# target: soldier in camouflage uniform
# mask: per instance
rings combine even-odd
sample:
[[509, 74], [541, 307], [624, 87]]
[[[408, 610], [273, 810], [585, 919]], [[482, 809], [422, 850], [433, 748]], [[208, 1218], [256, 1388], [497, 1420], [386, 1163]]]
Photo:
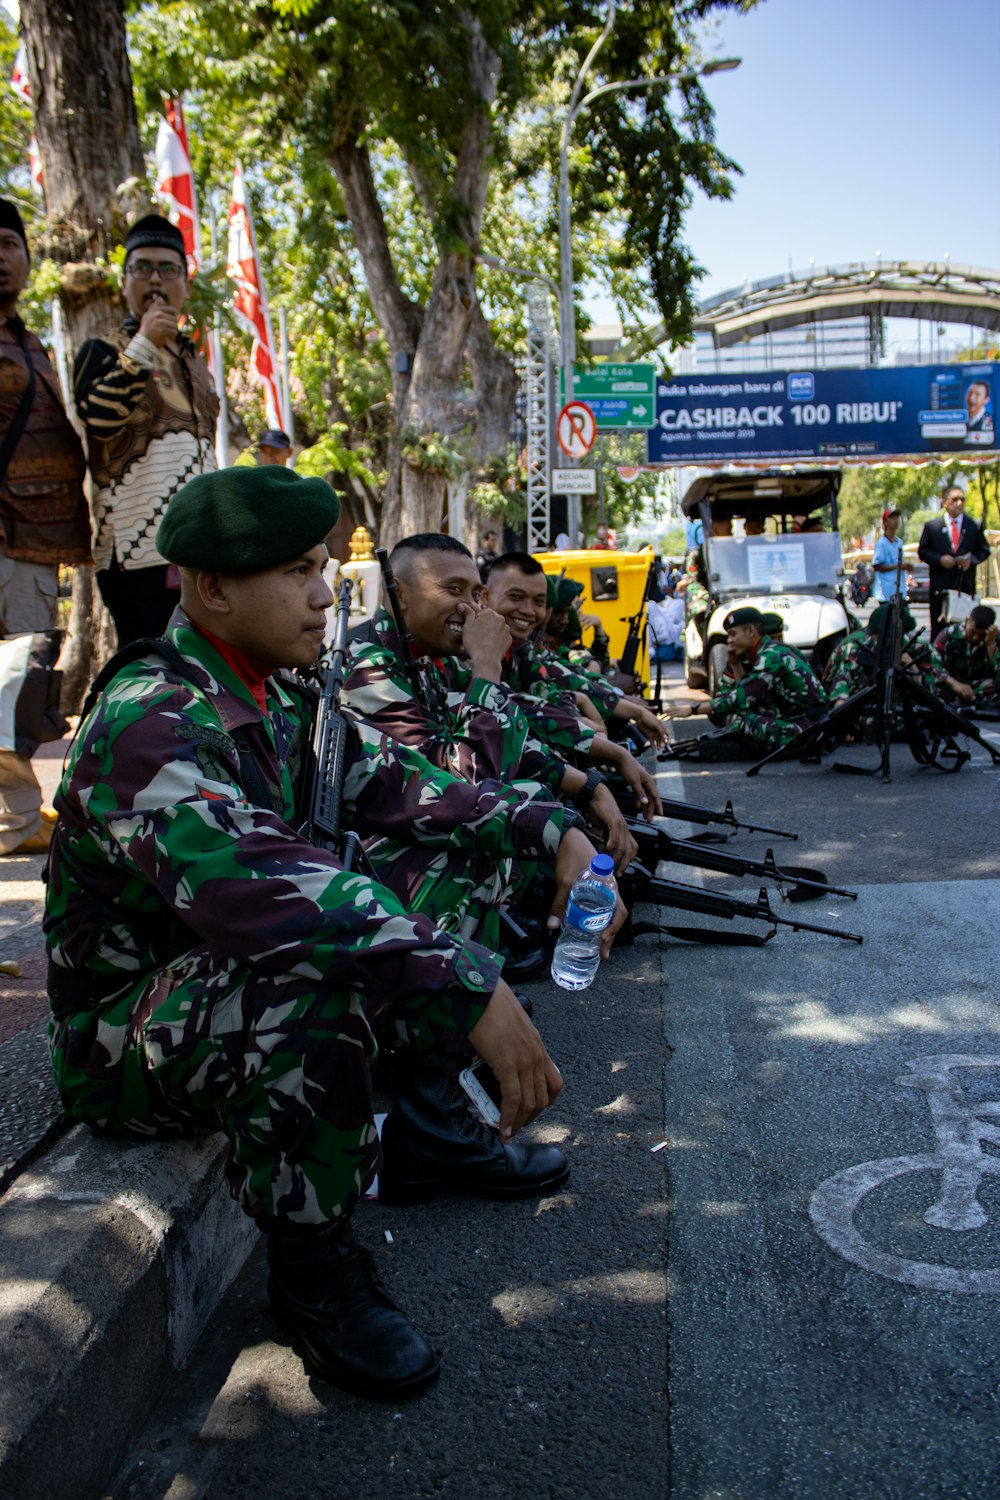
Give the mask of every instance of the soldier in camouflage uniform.
[[503, 616], [515, 642], [505, 662], [504, 681], [518, 690], [553, 702], [562, 694], [581, 695], [593, 701], [602, 721], [635, 722], [644, 735], [658, 748], [668, 742], [664, 726], [648, 706], [628, 696], [605, 680], [586, 675], [552, 653], [536, 653], [526, 649], [533, 636], [544, 624], [547, 607], [546, 577], [540, 564], [527, 553], [507, 553], [492, 565], [483, 596], [484, 602]]
[[560, 708], [513, 695], [503, 683], [503, 661], [512, 639], [500, 615], [481, 606], [482, 586], [469, 551], [455, 539], [432, 532], [405, 539], [393, 551], [391, 563], [398, 580], [400, 605], [410, 641], [403, 641], [387, 609], [380, 610], [370, 624], [355, 634], [342, 700], [346, 714], [375, 731], [419, 750], [432, 763], [476, 784], [489, 780], [535, 780], [557, 793], [586, 804], [587, 816], [602, 833], [620, 867], [634, 856], [635, 846], [614, 799], [595, 771], [587, 773], [568, 763], [567, 754], [584, 755], [592, 762], [612, 763], [626, 775], [641, 804], [655, 808], [658, 802], [655, 785], [620, 745], [615, 747]]
[[985, 605], [974, 606], [966, 620], [946, 626], [937, 636], [934, 646], [947, 673], [954, 679], [971, 687], [976, 705], [996, 706], [1000, 692], [1000, 654], [995, 610]]
[[[850, 632], [832, 653], [824, 673], [824, 685], [832, 705], [843, 701], [872, 682], [875, 668], [875, 646], [885, 613], [891, 606], [885, 602], [874, 610], [865, 627]], [[915, 618], [904, 606], [902, 616], [904, 637], [901, 661], [904, 668], [914, 671], [923, 685], [935, 695], [967, 701], [972, 700], [972, 690], [949, 671], [935, 647], [918, 637]]]
[[[704, 639], [711, 596], [707, 572], [705, 548], [703, 544], [690, 550], [686, 555], [684, 573], [676, 586], [677, 592], [683, 595], [685, 606], [685, 627], [692, 619], [696, 622], [699, 633]], [[728, 518], [717, 518], [712, 520], [712, 535], [716, 537], [732, 537], [732, 520]]]
[[836, 705], [869, 684], [871, 680], [871, 654], [872, 642], [867, 630], [862, 627], [848, 633], [833, 650], [824, 670], [822, 681], [831, 706]]
[[[396, 1026], [415, 1047], [477, 1049], [503, 1083], [502, 1164], [493, 1171], [495, 1195], [563, 1180], [568, 1170], [561, 1152], [545, 1160], [511, 1135], [559, 1092], [559, 1077], [489, 950], [448, 933], [298, 834], [297, 786], [312, 715], [303, 698], [272, 675], [276, 668], [306, 666], [320, 651], [331, 594], [321, 574], [338, 503], [326, 484], [277, 468], [238, 469], [199, 476], [174, 497], [156, 538], [161, 553], [182, 568], [181, 603], [162, 643], [140, 643], [137, 658], [114, 664], [107, 687], [81, 724], [57, 798], [59, 821], [52, 845], [46, 907], [53, 1070], [68, 1114], [101, 1133], [142, 1138], [220, 1126], [229, 1139], [229, 1189], [268, 1237], [271, 1307], [318, 1374], [363, 1395], [393, 1396], [420, 1388], [437, 1375], [438, 1357], [378, 1285], [368, 1255], [351, 1238], [348, 1218], [380, 1163], [370, 1083], [375, 1016], [390, 1004]], [[436, 1125], [408, 1101], [388, 1117], [384, 1147], [407, 1159]]]
[[824, 690], [812, 670], [793, 653], [763, 636], [763, 615], [749, 605], [730, 612], [724, 623], [727, 631], [729, 666], [711, 703], [709, 718], [742, 741], [746, 748], [761, 755], [782, 747], [821, 716], [827, 705]]

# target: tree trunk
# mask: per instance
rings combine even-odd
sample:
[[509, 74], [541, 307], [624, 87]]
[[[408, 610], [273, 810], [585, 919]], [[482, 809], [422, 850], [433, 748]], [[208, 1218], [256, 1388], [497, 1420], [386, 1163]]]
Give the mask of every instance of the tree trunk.
[[[21, 0], [21, 21], [27, 53], [35, 125], [44, 167], [48, 227], [38, 249], [62, 266], [60, 295], [68, 336], [74, 350], [87, 338], [113, 330], [121, 320], [121, 300], [98, 263], [123, 240], [129, 215], [148, 206], [144, 163], [127, 54], [124, 0]], [[94, 584], [92, 568], [75, 569], [70, 624], [60, 663], [64, 676], [63, 706], [68, 713], [77, 709], [94, 672], [111, 648], [115, 636]]]
[[19, 9], [28, 60], [34, 122], [44, 167], [48, 227], [40, 245], [43, 253], [63, 266], [61, 299], [72, 344], [117, 326], [121, 315], [117, 295], [96, 263], [110, 253], [123, 239], [128, 217], [148, 203], [143, 156], [128, 61], [123, 0], [25, 0]]
[[[495, 348], [476, 296], [474, 269], [490, 172], [491, 132], [490, 110], [496, 95], [501, 61], [486, 41], [479, 19], [461, 9], [457, 14], [465, 34], [469, 66], [468, 113], [457, 148], [450, 196], [459, 221], [450, 238], [455, 247], [442, 254], [424, 310], [405, 296], [393, 263], [386, 228], [367, 151], [360, 143], [360, 122], [352, 135], [332, 142], [327, 156], [341, 188], [375, 313], [385, 333], [393, 359], [395, 431], [390, 442], [387, 483], [379, 542], [388, 547], [412, 531], [438, 531], [447, 505], [447, 470], [408, 460], [404, 451], [415, 444], [440, 440], [463, 455], [470, 471], [505, 446], [517, 379], [511, 362]], [[425, 211], [433, 218], [436, 209], [416, 162], [408, 163]]]

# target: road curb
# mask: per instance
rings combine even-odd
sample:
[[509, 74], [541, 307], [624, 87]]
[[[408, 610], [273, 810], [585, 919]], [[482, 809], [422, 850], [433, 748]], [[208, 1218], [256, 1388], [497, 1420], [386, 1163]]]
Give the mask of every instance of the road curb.
[[227, 1194], [222, 1174], [226, 1143], [220, 1135], [142, 1145], [97, 1139], [78, 1126], [9, 1189], [0, 1206], [0, 1491], [27, 1500], [66, 1493], [82, 1498], [96, 1493], [126, 1455], [132, 1433], [147, 1415], [171, 1371], [183, 1366], [217, 1303], [255, 1244], [258, 1233]]

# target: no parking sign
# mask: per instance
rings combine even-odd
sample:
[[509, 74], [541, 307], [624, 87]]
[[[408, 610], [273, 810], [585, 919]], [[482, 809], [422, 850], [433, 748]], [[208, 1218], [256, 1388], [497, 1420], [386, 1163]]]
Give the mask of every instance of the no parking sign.
[[566, 404], [559, 413], [556, 429], [558, 443], [563, 452], [570, 458], [581, 458], [590, 452], [595, 440], [597, 428], [594, 413], [588, 405], [580, 401], [573, 401]]

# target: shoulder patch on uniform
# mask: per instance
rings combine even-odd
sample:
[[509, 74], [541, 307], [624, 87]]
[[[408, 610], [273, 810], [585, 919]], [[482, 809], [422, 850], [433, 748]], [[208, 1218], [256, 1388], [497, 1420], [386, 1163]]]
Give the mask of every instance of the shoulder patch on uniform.
[[188, 720], [182, 720], [173, 726], [174, 735], [183, 740], [197, 740], [208, 744], [225, 756], [230, 757], [237, 753], [233, 740], [222, 731], [208, 726], [203, 726]]

